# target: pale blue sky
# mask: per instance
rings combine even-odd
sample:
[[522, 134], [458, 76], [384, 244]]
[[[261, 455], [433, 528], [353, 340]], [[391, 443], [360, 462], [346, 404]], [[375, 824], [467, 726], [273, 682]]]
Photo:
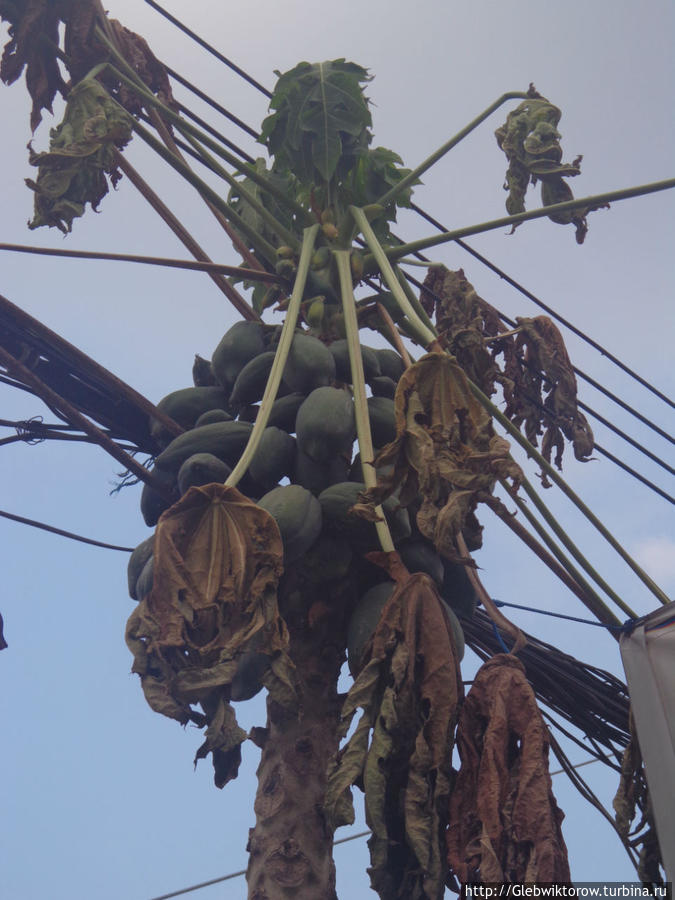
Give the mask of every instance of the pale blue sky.
[[[213, 787], [210, 763], [191, 769], [200, 734], [152, 713], [145, 703], [122, 635], [132, 604], [126, 594], [126, 557], [0, 520], [4, 586], [1, 603], [9, 649], [0, 654], [3, 783], [0, 858], [3, 897], [13, 900], [79, 898], [143, 900], [245, 867], [258, 750], [246, 745], [241, 777], [222, 792]], [[526, 90], [530, 81], [564, 111], [560, 125], [566, 160], [583, 153], [582, 175], [572, 184], [577, 197], [673, 176], [673, 5], [666, 1], [572, 0], [563, 7], [539, 2], [419, 2], [411, 7], [376, 0], [325, 5], [259, 0], [227, 7], [213, 0], [185, 4], [169, 0], [164, 5], [269, 88], [275, 69], [286, 70], [299, 61], [344, 57], [371, 68], [375, 142], [395, 150], [413, 166], [506, 90]], [[620, 203], [591, 215], [586, 245], [577, 247], [572, 230], [541, 220], [522, 226], [513, 237], [494, 231], [469, 242], [660, 388], [673, 395], [673, 193], [668, 192]], [[121, 264], [68, 261], [3, 253], [0, 292], [57, 331], [153, 400], [189, 383], [194, 352], [208, 357], [236, 315], [204, 275]], [[0, 508], [115, 543], [134, 546], [149, 534], [139, 514], [137, 488], [109, 497], [119, 466], [100, 450], [83, 445], [2, 446], [3, 495]], [[1, 89], [4, 131], [0, 241], [187, 257], [187, 253], [126, 182], [75, 225], [72, 236], [26, 229], [33, 199], [22, 179], [32, 174], [26, 160], [29, 106], [23, 84]], [[582, 466], [567, 459], [566, 478], [671, 594], [675, 586], [672, 507], [602, 458]], [[508, 108], [495, 115], [425, 176], [414, 200], [451, 228], [502, 216], [505, 161], [492, 135]], [[255, 127], [266, 113], [266, 99], [198, 48], [139, 0], [109, 0], [109, 13], [148, 39], [155, 53]], [[494, 597], [584, 615], [585, 610], [485, 512], [485, 547], [478, 556], [484, 582]], [[562, 808], [573, 876], [579, 880], [630, 879], [633, 872], [606, 822], [557, 775], [553, 786]], [[227, 240], [193, 194], [133, 141], [128, 157], [190, 227], [216, 261], [235, 262]], [[522, 627], [590, 663], [621, 673], [617, 644], [598, 630], [521, 613], [512, 616]], [[546, 499], [629, 604], [644, 614], [655, 605], [636, 578], [553, 490]], [[572, 361], [672, 432], [668, 408], [572, 335], [565, 334]], [[454, 245], [430, 254], [454, 269], [462, 265], [480, 294], [511, 317], [538, 314], [535, 307]], [[365, 841], [336, 848], [339, 893], [343, 900], [369, 899]], [[667, 455], [669, 445], [583, 384], [581, 398], [657, 453]], [[666, 474], [597, 425], [596, 440], [672, 493]], [[0, 385], [1, 418], [25, 418], [45, 412], [33, 398]], [[203, 900], [245, 897], [245, 881], [238, 879], [188, 895]], [[607, 803], [616, 786], [598, 764], [581, 770]], [[264, 708], [259, 699], [239, 707], [241, 725], [263, 724]], [[411, 239], [431, 232], [418, 217], [405, 216], [398, 231]], [[222, 119], [217, 127], [252, 153], [263, 151]], [[34, 138], [36, 150], [47, 147], [49, 116]]]

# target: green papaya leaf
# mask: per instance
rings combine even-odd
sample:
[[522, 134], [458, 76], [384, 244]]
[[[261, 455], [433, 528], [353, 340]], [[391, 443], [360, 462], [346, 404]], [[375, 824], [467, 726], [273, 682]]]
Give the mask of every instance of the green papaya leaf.
[[270, 105], [273, 112], [264, 120], [260, 139], [274, 156], [276, 169], [287, 169], [305, 185], [322, 185], [334, 178], [341, 179], [366, 151], [371, 139], [369, 128], [372, 123], [367, 101], [360, 86], [371, 79], [365, 68], [341, 59], [314, 64], [303, 62], [284, 74], [280, 74]]

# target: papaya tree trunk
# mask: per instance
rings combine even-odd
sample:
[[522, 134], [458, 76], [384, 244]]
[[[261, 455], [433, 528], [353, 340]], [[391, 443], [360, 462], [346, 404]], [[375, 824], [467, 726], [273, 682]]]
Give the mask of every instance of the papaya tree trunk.
[[285, 612], [291, 640], [290, 652], [298, 676], [300, 699], [297, 710], [289, 710], [268, 699], [267, 728], [254, 731], [253, 737], [262, 750], [255, 803], [256, 823], [249, 833], [248, 849], [250, 854], [247, 876], [249, 900], [336, 900], [335, 868], [332, 856], [333, 834], [325, 822], [323, 811], [328, 764], [338, 751], [338, 726], [341, 701], [337, 691], [337, 682], [344, 655], [344, 625], [319, 601], [312, 605], [301, 604], [309, 613], [293, 616]]

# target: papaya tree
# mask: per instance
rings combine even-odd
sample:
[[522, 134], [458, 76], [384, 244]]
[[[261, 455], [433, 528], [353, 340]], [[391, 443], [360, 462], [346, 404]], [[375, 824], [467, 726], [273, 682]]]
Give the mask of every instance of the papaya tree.
[[[35, 125], [59, 92], [67, 105], [45, 151], [30, 151], [35, 209], [30, 229], [47, 225], [69, 234], [88, 206], [96, 210], [112, 184], [126, 176], [175, 232], [243, 317], [214, 344], [211, 359], [195, 358], [192, 388], [167, 385], [167, 396], [155, 406], [119, 384], [128, 407], [122, 414], [26, 363], [14, 336], [0, 351], [5, 371], [126, 466], [125, 484], [143, 482], [140, 513], [155, 533], [130, 553], [129, 593], [136, 602], [125, 636], [147, 702], [154, 711], [205, 731], [194, 760], [210, 758], [218, 788], [236, 778], [246, 740], [262, 749], [247, 874], [250, 898], [334, 898], [333, 834], [354, 819], [353, 788], [364, 792], [372, 888], [383, 898], [440, 898], [446, 886], [475, 881], [570, 881], [570, 871], [547, 766], [551, 738], [536, 704], [546, 696], [537, 679], [536, 643], [510, 622], [482, 585], [472, 554], [482, 546], [482, 517], [499, 516], [603, 625], [618, 627], [634, 611], [597, 573], [573, 540], [558, 526], [512, 448], [519, 444], [541, 478], [566, 494], [661, 603], [668, 599], [559, 474], [567, 445], [582, 462], [594, 451], [593, 433], [577, 401], [575, 374], [559, 332], [549, 317], [520, 318], [511, 326], [477, 293], [464, 273], [431, 263], [421, 286], [406, 275], [426, 250], [452, 240], [542, 217], [573, 228], [577, 243], [584, 243], [590, 213], [613, 202], [675, 186], [673, 180], [575, 199], [568, 180], [580, 173], [580, 159], [564, 162], [558, 127], [561, 111], [535, 88], [505, 93], [421, 164], [408, 170], [394, 150], [374, 146], [365, 67], [342, 59], [300, 64], [279, 76], [258, 138], [268, 156], [244, 162], [220, 139], [186, 117], [173, 97], [169, 76], [144, 40], [107, 16], [98, 2], [0, 4], [11, 31], [0, 74], [10, 83], [26, 68]], [[412, 241], [396, 235], [397, 212], [410, 206], [415, 185], [451, 148], [508, 103], [508, 112], [495, 137], [506, 158], [506, 217]], [[134, 169], [123, 152], [132, 139], [143, 142], [198, 192], [241, 255], [240, 266], [215, 266]], [[247, 732], [239, 726], [234, 708], [265, 689], [268, 720]], [[490, 655], [465, 699], [460, 665], [466, 640]], [[652, 842], [640, 875], [652, 879], [658, 865]], [[526, 211], [525, 193], [538, 183], [542, 206]], [[337, 689], [345, 658], [353, 681], [346, 694]], [[221, 190], [193, 170], [194, 158], [219, 180]]]

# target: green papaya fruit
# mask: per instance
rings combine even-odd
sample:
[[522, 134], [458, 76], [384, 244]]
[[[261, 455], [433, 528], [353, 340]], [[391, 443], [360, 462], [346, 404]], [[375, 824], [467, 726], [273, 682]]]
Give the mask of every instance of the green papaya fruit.
[[356, 678], [362, 667], [362, 658], [367, 645], [376, 629], [384, 606], [394, 592], [395, 584], [389, 580], [378, 584], [368, 590], [359, 600], [350, 618], [348, 628], [347, 649], [348, 665], [352, 676]]
[[283, 477], [292, 475], [296, 454], [296, 440], [286, 432], [275, 426], [269, 426], [264, 429], [257, 449], [249, 466], [249, 473], [253, 480], [265, 491], [270, 491]]
[[252, 424], [256, 421], [260, 406], [256, 404], [251, 404], [242, 408], [239, 412], [238, 417], [238, 421]]
[[305, 394], [295, 392], [279, 398], [273, 403], [268, 422], [268, 426], [275, 426], [284, 430], [289, 433], [295, 433], [297, 412], [306, 398]]
[[262, 323], [251, 321], [240, 321], [231, 327], [222, 338], [214, 352], [211, 362], [215, 377], [218, 383], [227, 390], [231, 389], [241, 369], [253, 358], [264, 352], [264, 327]]
[[343, 454], [351, 456], [351, 449], [356, 435], [356, 431], [353, 402], [351, 394], [346, 388], [320, 387], [313, 390], [299, 408], [296, 420], [296, 431], [299, 448], [310, 457], [319, 462], [326, 462], [337, 455]]
[[266, 351], [251, 359], [240, 371], [235, 381], [230, 397], [230, 403], [233, 408], [237, 409], [249, 404], [257, 402], [262, 399], [269, 376], [275, 357], [275, 351]]
[[369, 385], [371, 389], [373, 396], [378, 397], [384, 397], [394, 399], [396, 388], [396, 382], [388, 376], [378, 376], [370, 380]]
[[[340, 339], [331, 343], [328, 348], [335, 360], [336, 380], [348, 384], [352, 383], [351, 369], [347, 339]], [[361, 354], [365, 380], [367, 382], [380, 374], [380, 365], [375, 351], [368, 347], [361, 345]]]
[[349, 469], [348, 459], [344, 456], [335, 456], [325, 462], [319, 462], [311, 458], [298, 446], [296, 449], [295, 464], [292, 477], [292, 482], [302, 486], [317, 495], [331, 485], [347, 480]]
[[181, 495], [185, 494], [190, 487], [214, 483], [224, 483], [232, 470], [227, 464], [217, 457], [210, 453], [197, 453], [186, 459], [180, 467], [177, 478], [178, 488]]
[[[351, 544], [362, 552], [378, 549], [379, 544], [374, 523], [350, 513], [351, 508], [358, 502], [359, 494], [365, 491], [365, 483], [347, 481], [330, 486], [321, 493], [318, 498], [322, 511], [324, 524], [328, 532], [345, 537]], [[410, 524], [407, 511], [401, 508], [395, 498], [390, 497], [383, 504], [383, 510], [395, 544], [410, 537]]]
[[472, 618], [479, 601], [468, 575], [466, 566], [443, 559], [444, 575], [441, 590], [443, 598], [456, 613], [466, 618]]
[[140, 602], [151, 592], [153, 585], [154, 563], [154, 557], [151, 553], [138, 577], [135, 587], [135, 598]]
[[129, 596], [134, 600], [138, 599], [136, 593], [136, 583], [146, 563], [153, 553], [154, 543], [154, 534], [148, 538], [141, 542], [132, 552], [129, 559], [127, 570]]
[[196, 353], [192, 370], [193, 382], [194, 386], [212, 386], [216, 384], [216, 381], [210, 361], [203, 358]]
[[218, 422], [232, 421], [232, 417], [229, 413], [221, 409], [213, 409], [204, 413], [198, 418], [194, 424], [194, 427], [200, 427], [203, 425], [212, 424]]
[[176, 486], [175, 473], [161, 470], [156, 465], [152, 472], [162, 484], [171, 492], [172, 500], [168, 500], [147, 483], [143, 485], [140, 504], [141, 512], [146, 525], [154, 527], [162, 513], [172, 505], [179, 497]]
[[327, 582], [334, 582], [346, 576], [351, 568], [353, 557], [353, 552], [348, 542], [344, 539], [329, 535], [321, 534], [318, 539], [303, 556], [301, 564], [303, 580], [315, 584]]
[[228, 421], [205, 425], [192, 429], [177, 437], [160, 453], [155, 462], [157, 469], [167, 473], [177, 473], [184, 461], [196, 453], [212, 453], [230, 466], [234, 466], [242, 453], [249, 438], [252, 425], [246, 422]]
[[[157, 409], [165, 413], [185, 429], [190, 429], [194, 426], [197, 419], [205, 412], [215, 409], [226, 411], [228, 406], [228, 396], [221, 386], [201, 386], [199, 387], [190, 387], [174, 391], [169, 394], [157, 403]], [[171, 437], [160, 422], [151, 417], [150, 424], [150, 430], [153, 438], [159, 442]]]
[[387, 348], [376, 349], [377, 356], [380, 365], [381, 375], [391, 378], [395, 382], [397, 382], [405, 370], [405, 364], [402, 358], [395, 350]]
[[284, 561], [287, 566], [301, 558], [319, 536], [322, 526], [322, 515], [320, 503], [309, 491], [299, 485], [290, 484], [277, 487], [266, 494], [258, 501], [258, 505], [269, 512], [275, 520], [279, 529], [284, 547]]
[[443, 561], [430, 543], [422, 539], [411, 539], [400, 544], [397, 549], [405, 566], [411, 574], [422, 572], [428, 574], [440, 587], [443, 583], [444, 575]]
[[367, 399], [369, 419], [374, 448], [380, 448], [393, 441], [396, 436], [396, 422], [394, 401], [388, 397], [374, 396]]
[[293, 338], [283, 374], [283, 380], [292, 392], [308, 393], [317, 387], [328, 385], [335, 380], [335, 364], [333, 356], [326, 346], [317, 338], [305, 333], [297, 333]]

